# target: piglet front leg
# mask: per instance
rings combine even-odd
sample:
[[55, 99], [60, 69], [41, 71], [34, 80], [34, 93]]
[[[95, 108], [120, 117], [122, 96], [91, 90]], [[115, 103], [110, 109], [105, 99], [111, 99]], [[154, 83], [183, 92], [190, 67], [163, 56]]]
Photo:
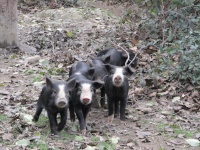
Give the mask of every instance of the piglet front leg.
[[51, 133], [55, 135], [57, 134], [57, 124], [58, 126], [57, 122], [57, 118], [56, 120], [57, 114], [55, 113], [46, 112], [48, 113], [49, 122], [50, 122]]
[[86, 128], [84, 116], [81, 108], [79, 108], [75, 107], [75, 111], [78, 119], [79, 121], [80, 129], [83, 135], [85, 135], [86, 132]]
[[126, 120], [125, 115], [125, 110], [127, 102], [127, 98], [128, 97], [124, 98], [120, 101], [120, 120], [125, 121]]

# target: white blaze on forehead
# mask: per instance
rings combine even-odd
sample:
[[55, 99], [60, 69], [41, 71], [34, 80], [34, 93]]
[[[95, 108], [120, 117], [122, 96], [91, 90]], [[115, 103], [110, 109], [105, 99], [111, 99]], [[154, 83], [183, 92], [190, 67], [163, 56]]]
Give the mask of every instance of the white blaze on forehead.
[[76, 75], [81, 75], [81, 73], [79, 72], [75, 72]]
[[58, 90], [59, 88], [58, 94], [58, 98], [65, 98], [66, 99], [65, 85], [63, 84], [59, 85], [58, 86]]
[[[65, 97], [67, 96], [65, 90], [65, 85], [64, 84], [60, 84], [59, 86], [58, 84], [58, 91], [56, 92], [58, 92], [56, 97], [55, 100], [55, 104], [59, 107], [61, 108], [64, 107], [68, 104], [68, 99]], [[59, 102], [63, 102], [64, 100], [65, 104], [66, 105], [61, 105], [63, 106], [59, 105]]]
[[122, 67], [118, 67], [114, 69], [116, 70], [115, 71], [113, 75], [112, 81], [114, 84], [115, 85], [115, 81], [113, 80], [117, 77], [121, 77], [121, 83], [115, 86], [119, 86], [123, 83], [124, 80], [123, 69]]
[[83, 100], [85, 99], [89, 99], [88, 104], [91, 103], [92, 99], [92, 94], [93, 94], [91, 90], [91, 84], [87, 83], [83, 83], [82, 85], [81, 83], [81, 92], [80, 99], [83, 104]]

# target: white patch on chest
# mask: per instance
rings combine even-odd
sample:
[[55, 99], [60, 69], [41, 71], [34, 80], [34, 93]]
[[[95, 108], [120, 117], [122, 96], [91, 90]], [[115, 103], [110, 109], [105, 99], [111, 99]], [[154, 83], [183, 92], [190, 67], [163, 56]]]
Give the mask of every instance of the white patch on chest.
[[115, 70], [114, 74], [113, 75], [112, 81], [114, 85], [118, 87], [122, 85], [124, 81], [123, 68], [121, 67], [117, 67]]
[[83, 83], [82, 85], [81, 83], [81, 92], [80, 99], [81, 103], [86, 104], [86, 105], [91, 103], [92, 99], [92, 93], [93, 95], [91, 88], [91, 84], [87, 83]]

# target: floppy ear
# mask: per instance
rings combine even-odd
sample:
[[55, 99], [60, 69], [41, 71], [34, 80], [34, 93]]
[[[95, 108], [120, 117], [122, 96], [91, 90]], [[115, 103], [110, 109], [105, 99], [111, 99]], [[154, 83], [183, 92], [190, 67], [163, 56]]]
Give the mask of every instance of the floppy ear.
[[88, 69], [87, 74], [91, 77], [93, 77], [95, 72], [95, 68], [94, 67], [90, 67], [92, 68]]
[[71, 91], [75, 88], [76, 84], [76, 82], [75, 78], [73, 78], [68, 81], [67, 82], [67, 87], [69, 91]]
[[137, 65], [137, 59], [135, 57], [135, 60], [129, 65], [133, 68], [135, 68]]
[[93, 84], [94, 89], [97, 89], [102, 87], [104, 83], [103, 81], [93, 81], [92, 86]]
[[103, 63], [106, 64], [110, 63], [110, 58], [111, 60], [110, 55], [107, 55], [106, 57], [106, 54], [103, 58]]
[[127, 73], [127, 76], [131, 76], [134, 72], [134, 69], [130, 66], [125, 66], [124, 68]]
[[108, 73], [110, 73], [113, 68], [112, 65], [108, 64], [106, 64], [104, 65]]
[[46, 76], [46, 84], [47, 88], [51, 89], [53, 85], [53, 84], [50, 78], [48, 77], [50, 76]]
[[122, 51], [121, 53], [122, 57], [127, 58], [128, 58], [128, 56], [126, 52]]

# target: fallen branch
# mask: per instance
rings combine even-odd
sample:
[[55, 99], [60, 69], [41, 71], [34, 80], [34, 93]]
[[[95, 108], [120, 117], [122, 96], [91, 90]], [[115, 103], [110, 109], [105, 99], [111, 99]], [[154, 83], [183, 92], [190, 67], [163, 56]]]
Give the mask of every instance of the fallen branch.
[[158, 47], [153, 44], [150, 43], [148, 44], [147, 45], [140, 48], [136, 53], [134, 57], [128, 65], [128, 66], [133, 63], [133, 62], [136, 58], [139, 52], [143, 49], [145, 49], [149, 47], [150, 46], [154, 46], [159, 49]]
[[116, 45], [112, 40], [111, 42], [114, 46], [119, 48], [123, 50], [125, 53], [126, 51], [127, 56], [128, 56], [126, 62], [125, 61], [125, 65], [126, 67], [128, 62], [130, 58], [130, 57], [129, 53], [127, 51], [128, 50], [126, 50], [122, 47], [120, 45]]

